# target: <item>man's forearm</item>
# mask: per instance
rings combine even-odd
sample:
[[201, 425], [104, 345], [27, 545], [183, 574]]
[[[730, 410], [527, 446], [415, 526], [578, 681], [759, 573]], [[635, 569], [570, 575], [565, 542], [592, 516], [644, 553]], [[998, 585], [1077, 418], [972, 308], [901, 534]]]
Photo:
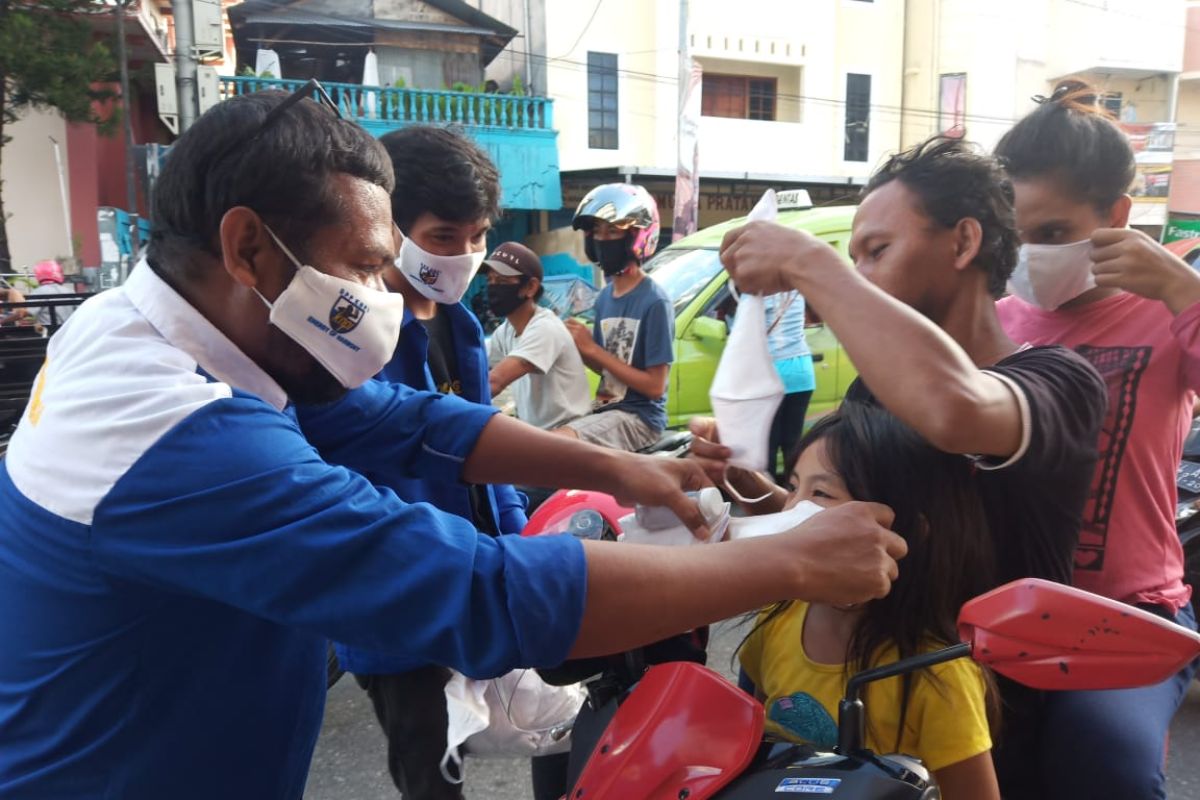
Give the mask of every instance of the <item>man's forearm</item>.
[[590, 353], [580, 352], [581, 359], [586, 367], [597, 374], [601, 374], [603, 370], [603, 366], [601, 362]]
[[650, 398], [659, 398], [666, 392], [664, 382], [654, 375], [645, 370], [639, 369], [621, 360], [601, 348], [591, 356], [597, 365], [588, 364], [594, 371], [601, 373], [606, 370], [625, 385]]
[[588, 444], [574, 438], [552, 434], [499, 414], [489, 420], [463, 467], [462, 479], [466, 482], [479, 484], [506, 483], [544, 487], [566, 487], [614, 492], [617, 486], [610, 478], [616, 471], [617, 451]]
[[1176, 281], [1173, 285], [1171, 290], [1167, 292], [1164, 302], [1173, 315], [1177, 316], [1200, 301], [1200, 279], [1193, 270], [1189, 270], [1189, 274]]
[[949, 335], [911, 308], [881, 291], [856, 272], [845, 270], [823, 270], [820, 280], [799, 280], [796, 287], [819, 312], [881, 404], [941, 449], [956, 452], [1004, 456], [1013, 454], [1019, 445], [1022, 430], [1018, 407], [1008, 387], [982, 373], [962, 349]]
[[797, 586], [802, 583], [792, 563], [769, 555], [773, 552], [764, 539], [668, 549], [637, 545], [585, 542], [588, 565], [588, 588], [583, 622], [570, 657], [579, 658], [619, 652], [795, 596]]
[[588, 581], [583, 619], [570, 655], [583, 657], [620, 651], [782, 600], [795, 599], [828, 603], [855, 603], [885, 595], [898, 572], [896, 562], [907, 550], [903, 539], [882, 527], [892, 523], [892, 512], [880, 506], [852, 502], [817, 515], [792, 532], [748, 540], [666, 549], [622, 543], [584, 542]]

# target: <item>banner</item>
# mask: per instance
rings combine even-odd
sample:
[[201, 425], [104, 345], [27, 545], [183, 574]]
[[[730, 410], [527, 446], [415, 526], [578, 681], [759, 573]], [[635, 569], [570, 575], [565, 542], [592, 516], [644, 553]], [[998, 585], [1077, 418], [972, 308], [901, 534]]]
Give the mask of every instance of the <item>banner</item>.
[[676, 182], [672, 242], [698, 230], [699, 200], [699, 162], [698, 131], [701, 113], [702, 81], [702, 69], [694, 59], [690, 59], [687, 82], [682, 88], [678, 129], [678, 162]]
[[1171, 217], [1163, 228], [1162, 239], [1163, 244], [1200, 237], [1200, 219], [1187, 219]]

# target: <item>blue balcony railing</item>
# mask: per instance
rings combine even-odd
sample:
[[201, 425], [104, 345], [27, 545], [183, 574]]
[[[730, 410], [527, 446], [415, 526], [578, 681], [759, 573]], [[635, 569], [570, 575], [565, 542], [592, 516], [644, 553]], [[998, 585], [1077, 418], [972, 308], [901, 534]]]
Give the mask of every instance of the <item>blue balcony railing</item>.
[[[385, 87], [365, 87], [360, 84], [321, 83], [345, 115], [360, 122], [392, 127], [415, 123], [436, 123], [455, 124], [470, 128], [491, 128], [508, 130], [553, 131], [552, 100], [542, 97]], [[266, 90], [295, 91], [304, 85], [303, 81], [240, 77], [221, 77], [221, 99]]]

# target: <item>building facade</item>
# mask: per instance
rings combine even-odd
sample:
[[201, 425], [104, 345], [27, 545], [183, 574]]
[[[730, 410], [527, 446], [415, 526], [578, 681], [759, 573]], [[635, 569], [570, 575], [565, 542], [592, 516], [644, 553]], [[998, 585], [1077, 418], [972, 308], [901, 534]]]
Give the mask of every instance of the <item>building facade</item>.
[[[686, 37], [690, 53], [703, 72], [699, 133], [701, 190], [699, 220], [702, 227], [746, 213], [766, 188], [807, 188], [816, 203], [852, 199], [878, 159], [899, 144], [899, 116], [881, 113], [881, 109], [899, 108], [903, 10], [902, 0], [830, 0], [814, 3], [781, 3], [770, 0], [744, 0], [733, 15], [728, 2], [689, 0]], [[590, 187], [602, 182], [630, 180], [646, 185], [660, 202], [660, 214], [669, 227], [674, 205], [680, 29], [680, 3], [607, 0], [591, 19], [572, 3], [546, 2], [546, 91], [555, 99], [565, 206], [569, 211]]]

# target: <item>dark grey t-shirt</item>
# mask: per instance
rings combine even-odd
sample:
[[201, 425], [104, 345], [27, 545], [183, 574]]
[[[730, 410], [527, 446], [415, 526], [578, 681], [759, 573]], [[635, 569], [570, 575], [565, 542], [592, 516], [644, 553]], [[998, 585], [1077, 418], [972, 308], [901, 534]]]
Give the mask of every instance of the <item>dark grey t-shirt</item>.
[[[1071, 584], [1074, 552], [1081, 528], [1081, 517], [1098, 457], [1097, 443], [1107, 404], [1106, 388], [1097, 371], [1080, 355], [1060, 346], [1026, 348], [987, 368], [1022, 391], [1025, 422], [1024, 450], [1003, 464], [979, 462], [978, 483], [997, 555], [997, 578], [1003, 583], [1022, 577], [1037, 577]], [[861, 378], [849, 387], [845, 399], [877, 402]]]

